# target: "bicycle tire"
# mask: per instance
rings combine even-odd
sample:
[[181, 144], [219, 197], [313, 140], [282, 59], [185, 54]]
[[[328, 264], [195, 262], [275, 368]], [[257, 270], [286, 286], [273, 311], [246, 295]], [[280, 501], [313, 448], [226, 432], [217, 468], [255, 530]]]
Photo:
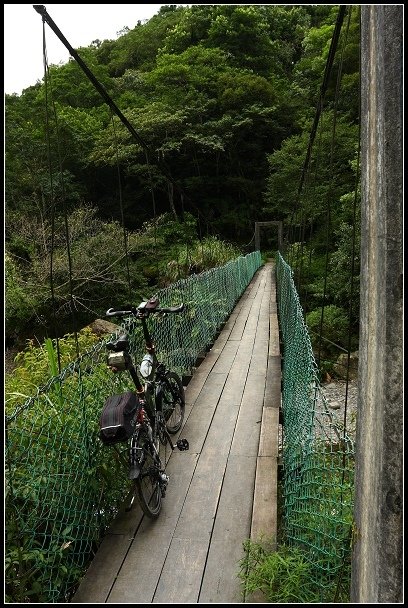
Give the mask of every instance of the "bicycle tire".
[[140, 461], [141, 470], [139, 475], [134, 482], [136, 491], [141, 508], [145, 515], [152, 519], [156, 519], [161, 511], [162, 501], [162, 492], [159, 475], [160, 468], [157, 462], [157, 457], [154, 457], [153, 448], [148, 438], [141, 432], [137, 442], [138, 447], [142, 449], [142, 457]]
[[161, 383], [161, 388], [160, 392], [161, 406], [166, 425], [167, 431], [171, 434], [177, 433], [180, 429], [184, 419], [185, 409], [185, 394], [183, 385], [181, 379], [177, 373], [169, 371]]

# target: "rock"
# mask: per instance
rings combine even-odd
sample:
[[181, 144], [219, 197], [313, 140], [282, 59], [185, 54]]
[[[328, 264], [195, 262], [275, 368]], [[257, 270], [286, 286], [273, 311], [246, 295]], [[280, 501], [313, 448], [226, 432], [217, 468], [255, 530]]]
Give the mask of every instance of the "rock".
[[107, 334], [111, 334], [117, 331], [120, 327], [114, 323], [101, 319], [97, 319], [87, 326], [92, 330], [92, 332], [99, 336], [105, 335]]
[[356, 430], [357, 399], [358, 393], [357, 380], [349, 380], [347, 384], [345, 380], [340, 380], [327, 384], [322, 384], [321, 389], [327, 401], [327, 406], [332, 412], [333, 420], [342, 427], [344, 422], [346, 399], [346, 388], [347, 390], [347, 417], [346, 422], [347, 432], [349, 436], [355, 438]]
[[349, 364], [348, 361], [348, 357], [347, 353], [342, 353], [338, 358], [336, 364], [333, 365], [333, 369], [338, 377], [345, 379], [347, 378], [347, 365], [349, 366], [348, 375], [349, 380], [353, 380], [357, 379], [358, 375], [358, 351], [356, 351], [350, 354]]

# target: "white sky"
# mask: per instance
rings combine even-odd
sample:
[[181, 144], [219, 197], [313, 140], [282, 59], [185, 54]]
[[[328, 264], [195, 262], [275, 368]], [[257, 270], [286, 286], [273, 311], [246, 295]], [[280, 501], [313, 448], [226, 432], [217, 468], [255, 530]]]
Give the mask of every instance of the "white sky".
[[[29, 4], [4, 4], [4, 92], [10, 94], [14, 93], [21, 94], [22, 90], [34, 84], [44, 76], [43, 55], [43, 31], [42, 16]], [[74, 50], [81, 46], [89, 46], [94, 39], [117, 39], [117, 33], [126, 26], [131, 29], [136, 26], [138, 20], [149, 19], [158, 12], [162, 4], [44, 4], [48, 14]], [[45, 31], [48, 65], [68, 62], [69, 51], [46, 22]]]

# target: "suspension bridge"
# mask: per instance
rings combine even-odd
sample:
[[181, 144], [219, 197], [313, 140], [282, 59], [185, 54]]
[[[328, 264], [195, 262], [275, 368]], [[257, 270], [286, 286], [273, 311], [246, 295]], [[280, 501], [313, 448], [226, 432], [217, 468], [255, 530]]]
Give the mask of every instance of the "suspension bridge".
[[[289, 266], [278, 253], [276, 266], [242, 259], [233, 270], [221, 268], [216, 292], [211, 292], [212, 274], [184, 286], [199, 318], [201, 301], [225, 305], [223, 326], [209, 317], [182, 330], [193, 341], [193, 328], [220, 330], [186, 387], [186, 423], [180, 433], [190, 441], [190, 451], [172, 454], [169, 461], [170, 482], [161, 515], [156, 522], [147, 521], [137, 507], [127, 513], [122, 508], [111, 522], [108, 501], [101, 506], [101, 488], [95, 488], [95, 475], [109, 475], [109, 460], [96, 471], [93, 448], [89, 440], [92, 415], [108, 389], [101, 367], [102, 347], [68, 368], [32, 399], [28, 399], [7, 421], [7, 458], [9, 493], [9, 542], [17, 539], [33, 564], [42, 564], [40, 583], [49, 590], [50, 601], [59, 601], [63, 577], [69, 568], [79, 573], [80, 557], [95, 548], [94, 556], [70, 603], [260, 603], [265, 597], [243, 593], [239, 573], [246, 540], [260, 541], [273, 550], [277, 540], [277, 470], [279, 449], [283, 454], [286, 535], [290, 543], [307, 549], [321, 594], [333, 584], [333, 598], [338, 598], [340, 578], [351, 579], [351, 598], [361, 602], [399, 602], [402, 598], [402, 323], [401, 122], [394, 118], [401, 115], [401, 43], [399, 13], [394, 7], [362, 7], [362, 60], [361, 301], [359, 383], [359, 420], [356, 443], [334, 424], [321, 395], [316, 370]], [[61, 406], [49, 422], [39, 417], [51, 402]], [[110, 521], [100, 544], [96, 527]], [[89, 380], [90, 361], [98, 376], [98, 386]], [[336, 487], [336, 498], [328, 500], [323, 490]], [[22, 570], [19, 582], [22, 587], [31, 574]], [[59, 466], [51, 471], [46, 467], [52, 456]], [[237, 286], [230, 300], [234, 306], [226, 306], [233, 285]]]

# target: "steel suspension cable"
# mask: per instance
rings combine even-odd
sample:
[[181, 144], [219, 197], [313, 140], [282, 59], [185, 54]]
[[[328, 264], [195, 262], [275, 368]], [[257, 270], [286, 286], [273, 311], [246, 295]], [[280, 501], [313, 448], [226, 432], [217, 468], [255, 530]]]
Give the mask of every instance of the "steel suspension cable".
[[[51, 159], [50, 125], [48, 109], [50, 103], [52, 107], [56, 133], [57, 151], [57, 155], [60, 177], [61, 197], [63, 208], [65, 237], [66, 241], [68, 266], [69, 300], [69, 304], [77, 356], [79, 356], [79, 348], [74, 311], [75, 305], [73, 291], [72, 268], [72, 260], [70, 246], [69, 229], [66, 205], [66, 194], [61, 155], [58, 119], [52, 93], [52, 85], [49, 75], [45, 33], [45, 29], [43, 24], [43, 51], [44, 73], [45, 88], [46, 126], [49, 171], [50, 177], [52, 206], [51, 204], [51, 241], [50, 264], [50, 286], [52, 302], [54, 325], [54, 334], [56, 342], [58, 369], [61, 373], [61, 359], [58, 334], [55, 313], [56, 302], [55, 291], [53, 266], [55, 243], [55, 203], [56, 197], [53, 182], [53, 171]], [[48, 83], [50, 92], [50, 101], [48, 101]]]
[[[316, 187], [318, 172], [320, 165], [323, 135], [323, 121], [321, 120], [319, 124], [319, 130], [317, 147], [314, 170], [312, 178], [309, 178], [310, 174], [310, 169], [308, 172], [308, 176], [311, 192], [315, 191]], [[311, 217], [309, 231], [309, 253], [306, 268], [306, 277], [310, 279], [312, 260], [312, 249], [311, 245], [314, 223]], [[309, 290], [303, 288], [301, 300], [305, 314], [308, 312], [308, 304]], [[302, 272], [301, 270], [300, 284], [301, 286]]]
[[68, 213], [66, 203], [66, 193], [61, 152], [60, 145], [59, 127], [58, 118], [54, 102], [52, 100], [52, 105], [56, 130], [57, 156], [61, 182], [61, 195], [64, 223], [68, 269], [69, 299], [69, 308], [71, 317], [77, 356], [79, 356], [79, 348], [77, 330], [76, 317], [74, 313], [76, 306], [73, 287], [73, 271], [71, 250], [70, 243], [70, 231], [68, 219]]
[[114, 138], [115, 144], [115, 150], [116, 162], [118, 177], [119, 201], [122, 228], [123, 232], [123, 236], [125, 256], [125, 261], [127, 277], [129, 297], [131, 296], [131, 284], [129, 264], [128, 245], [128, 236], [127, 231], [125, 225], [123, 204], [122, 189], [121, 175], [120, 171], [118, 151], [118, 139], [115, 126], [114, 117], [111, 109], [111, 119]]
[[153, 226], [154, 244], [155, 254], [154, 256], [156, 264], [156, 272], [159, 277], [159, 269], [157, 251], [157, 224], [156, 203], [154, 189], [150, 163], [149, 156], [149, 152], [146, 148], [145, 155], [148, 171], [150, 186], [151, 196], [152, 200], [153, 216], [154, 222]]
[[325, 67], [325, 69], [314, 120], [310, 134], [308, 147], [302, 171], [298, 191], [299, 195], [303, 187], [303, 184], [310, 160], [311, 152], [316, 134], [320, 116], [323, 110], [325, 97], [337, 48], [342, 26], [347, 6], [340, 6], [335, 26]]
[[330, 151], [329, 160], [329, 176], [330, 180], [327, 201], [326, 230], [326, 249], [323, 292], [319, 332], [319, 339], [317, 361], [318, 368], [320, 368], [323, 330], [323, 323], [325, 306], [325, 302], [327, 291], [327, 281], [329, 261], [329, 244], [331, 236], [331, 199], [333, 180], [333, 164], [335, 141], [336, 136], [337, 116], [338, 103], [344, 56], [344, 51], [347, 43], [351, 13], [351, 9], [349, 12], [347, 25], [340, 56], [339, 66], [337, 74], [334, 104], [332, 130]]
[[[301, 172], [298, 189], [289, 229], [289, 238], [293, 232], [292, 223], [295, 219], [299, 204], [300, 195], [302, 191], [306, 175], [310, 164], [311, 154], [320, 118], [324, 105], [324, 101], [335, 56], [342, 26], [346, 9], [346, 6], [340, 6], [333, 34], [325, 67], [323, 78], [310, 135], [304, 163]], [[292, 266], [292, 254], [289, 261]]]
[[[54, 260], [55, 228], [55, 209], [54, 200], [55, 202], [53, 175], [51, 163], [51, 151], [49, 115], [48, 109], [49, 107], [48, 95], [49, 91], [48, 86], [48, 66], [45, 31], [45, 27], [43, 23], [43, 35], [42, 39], [43, 53], [44, 80], [45, 86], [45, 121], [47, 141], [47, 158], [50, 181], [51, 205], [51, 236], [50, 259], [50, 287], [52, 310], [52, 323], [54, 336], [58, 336], [55, 311], [56, 307], [56, 302], [54, 282], [54, 274], [53, 270]], [[58, 368], [61, 372], [61, 361], [58, 337], [56, 339]]]
[[[354, 192], [353, 203], [352, 236], [351, 241], [351, 262], [350, 273], [349, 296], [349, 322], [348, 339], [347, 356], [346, 379], [345, 405], [344, 414], [344, 419], [343, 423], [345, 428], [347, 417], [348, 387], [351, 347], [352, 324], [353, 312], [353, 308], [352, 310], [355, 282], [355, 270], [356, 236], [356, 226], [358, 199], [359, 195], [360, 171], [361, 136], [361, 96], [360, 92], [361, 86], [361, 81], [359, 84], [359, 101], [360, 99], [358, 122], [359, 127], [358, 136], [358, 144], [356, 164], [356, 172]], [[361, 67], [358, 72], [361, 76]]]

